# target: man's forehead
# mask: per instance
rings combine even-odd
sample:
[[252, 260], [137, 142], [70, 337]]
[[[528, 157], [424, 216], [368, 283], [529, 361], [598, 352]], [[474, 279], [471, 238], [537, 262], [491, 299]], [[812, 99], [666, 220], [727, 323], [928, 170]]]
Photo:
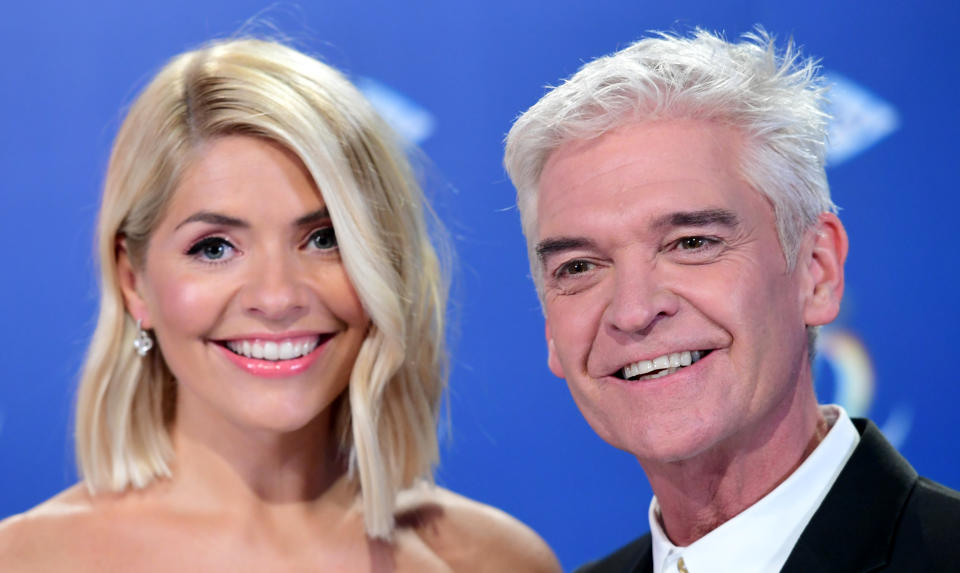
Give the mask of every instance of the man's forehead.
[[538, 218], [542, 232], [554, 222], [563, 225], [570, 221], [583, 221], [585, 217], [600, 218], [603, 208], [621, 215], [643, 215], [645, 219], [664, 217], [673, 212], [687, 212], [721, 209], [737, 212], [742, 202], [769, 201], [741, 176], [740, 162], [741, 136], [736, 129], [715, 122], [695, 120], [674, 120], [627, 125], [589, 140], [566, 142], [548, 158], [541, 175], [538, 202]]
[[[685, 143], [685, 147], [696, 146], [698, 150], [711, 149], [725, 161], [732, 155], [739, 154], [745, 140], [742, 130], [718, 120], [690, 118], [659, 119], [626, 121], [588, 138], [571, 138], [561, 143], [546, 157], [541, 170], [541, 181], [544, 174], [579, 158], [590, 158], [594, 160], [599, 156], [604, 157], [604, 165], [594, 165], [597, 169], [614, 168], [620, 163], [646, 161], [653, 167], [664, 161], [675, 161], [682, 156], [683, 149], [673, 145], [644, 146], [642, 154], [634, 153], [636, 145], [643, 146], [644, 140], [656, 140], [665, 143]], [[611, 149], [622, 150], [621, 154], [611, 153]]]

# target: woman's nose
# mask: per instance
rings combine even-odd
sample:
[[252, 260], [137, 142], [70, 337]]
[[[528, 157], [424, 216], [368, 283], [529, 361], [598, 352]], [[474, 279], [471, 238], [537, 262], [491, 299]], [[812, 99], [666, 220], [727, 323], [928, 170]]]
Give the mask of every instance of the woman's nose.
[[293, 254], [263, 253], [248, 270], [248, 283], [245, 287], [242, 303], [246, 312], [273, 323], [293, 323], [307, 312], [309, 302], [308, 291], [303, 276], [303, 270]]

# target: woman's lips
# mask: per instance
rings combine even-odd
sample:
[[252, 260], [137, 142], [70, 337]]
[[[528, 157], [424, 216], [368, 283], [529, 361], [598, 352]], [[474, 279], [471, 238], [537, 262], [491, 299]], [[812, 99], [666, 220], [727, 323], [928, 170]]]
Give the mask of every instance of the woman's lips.
[[233, 340], [215, 343], [216, 348], [231, 362], [247, 372], [256, 376], [268, 378], [281, 378], [297, 375], [309, 368], [322, 353], [328, 341], [332, 338], [333, 334], [323, 334], [310, 337], [299, 337], [276, 340], [264, 340], [256, 338]]
[[314, 350], [319, 343], [323, 340], [323, 336], [313, 335], [272, 339], [265, 339], [254, 337], [224, 341], [223, 344], [236, 354], [250, 358], [273, 361], [280, 360], [289, 360], [305, 356]]

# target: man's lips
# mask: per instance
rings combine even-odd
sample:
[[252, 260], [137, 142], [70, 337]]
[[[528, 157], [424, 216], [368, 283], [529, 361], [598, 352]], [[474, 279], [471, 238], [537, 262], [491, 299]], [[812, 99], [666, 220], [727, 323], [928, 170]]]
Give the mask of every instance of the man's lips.
[[714, 350], [712, 349], [704, 350], [685, 350], [662, 355], [648, 360], [642, 360], [628, 364], [615, 371], [611, 376], [627, 381], [650, 380], [671, 374], [681, 369], [696, 363]]

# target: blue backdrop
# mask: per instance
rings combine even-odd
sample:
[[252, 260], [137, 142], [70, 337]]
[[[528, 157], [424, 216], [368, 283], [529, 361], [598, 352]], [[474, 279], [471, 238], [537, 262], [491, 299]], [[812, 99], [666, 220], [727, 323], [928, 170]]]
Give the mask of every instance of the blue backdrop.
[[792, 36], [822, 62], [836, 86], [830, 180], [851, 239], [847, 293], [840, 321], [825, 334], [818, 386], [822, 401], [841, 401], [854, 413], [873, 416], [922, 474], [960, 488], [956, 421], [958, 397], [951, 338], [958, 316], [956, 254], [958, 93], [957, 3], [951, 2], [836, 2], [594, 0], [590, 2], [491, 0], [464, 2], [307, 2], [264, 9], [264, 0], [169, 0], [151, 5], [116, 1], [76, 3], [39, 1], [6, 6], [0, 24], [0, 109], [4, 110], [0, 179], [0, 239], [7, 247], [3, 260], [0, 413], [0, 516], [22, 511], [74, 482], [69, 423], [78, 368], [92, 327], [97, 301], [90, 238], [109, 147], [125, 106], [169, 56], [213, 38], [246, 29], [263, 32], [269, 20], [299, 45], [349, 73], [431, 160], [428, 183], [437, 208], [454, 236], [459, 262], [454, 309], [458, 322], [450, 397], [451, 424], [438, 473], [439, 483], [508, 511], [530, 524], [553, 546], [567, 569], [645, 531], [650, 488], [634, 459], [601, 443], [580, 417], [563, 383], [547, 372], [540, 310], [530, 282], [512, 189], [501, 167], [502, 140], [514, 117], [587, 60], [620, 48], [650, 29], [686, 30], [697, 25], [736, 36], [759, 23], [781, 38]]

